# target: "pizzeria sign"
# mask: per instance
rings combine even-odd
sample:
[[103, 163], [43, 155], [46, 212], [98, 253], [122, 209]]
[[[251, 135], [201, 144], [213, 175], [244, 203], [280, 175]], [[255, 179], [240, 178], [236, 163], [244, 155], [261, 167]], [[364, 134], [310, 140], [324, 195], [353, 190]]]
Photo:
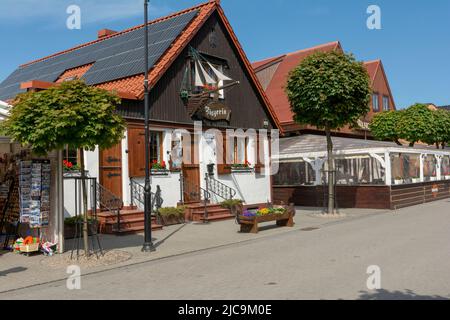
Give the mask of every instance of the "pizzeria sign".
[[231, 109], [222, 103], [220, 102], [212, 102], [203, 107], [202, 115], [205, 118], [212, 121], [222, 121], [220, 120], [230, 121], [231, 115]]

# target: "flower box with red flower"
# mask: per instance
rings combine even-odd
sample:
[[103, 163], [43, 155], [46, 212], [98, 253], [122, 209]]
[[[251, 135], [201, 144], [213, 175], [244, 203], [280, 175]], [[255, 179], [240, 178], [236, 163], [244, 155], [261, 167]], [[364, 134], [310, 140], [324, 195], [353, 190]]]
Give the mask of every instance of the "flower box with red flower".
[[155, 160], [151, 165], [151, 174], [154, 175], [168, 175], [170, 171], [168, 170], [167, 165], [165, 162], [166, 161], [159, 162]]
[[75, 165], [71, 162], [67, 160], [64, 160], [63, 163], [63, 167], [65, 172], [75, 172], [80, 170], [79, 166], [77, 165]]

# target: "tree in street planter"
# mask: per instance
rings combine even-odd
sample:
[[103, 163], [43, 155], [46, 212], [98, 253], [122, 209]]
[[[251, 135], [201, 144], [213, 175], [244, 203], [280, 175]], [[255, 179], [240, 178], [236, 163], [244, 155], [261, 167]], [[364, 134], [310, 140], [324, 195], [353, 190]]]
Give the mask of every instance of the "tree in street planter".
[[[44, 155], [54, 150], [61, 150], [67, 146], [73, 149], [79, 149], [80, 154], [81, 180], [85, 182], [84, 150], [89, 151], [95, 150], [96, 146], [103, 149], [109, 148], [115, 145], [123, 138], [125, 127], [123, 119], [115, 113], [116, 106], [120, 105], [120, 98], [114, 94], [99, 88], [91, 87], [80, 80], [76, 80], [62, 83], [43, 91], [35, 92], [29, 92], [18, 95], [14, 101], [10, 116], [2, 125], [2, 131], [16, 141], [32, 148], [35, 153]], [[83, 190], [83, 231], [85, 255], [90, 256], [88, 240], [88, 224], [87, 195], [86, 184], [82, 182]]]
[[300, 124], [309, 124], [321, 129], [325, 129], [327, 140], [328, 164], [328, 184], [329, 188], [328, 195], [328, 214], [335, 213], [334, 196], [334, 171], [333, 144], [330, 131], [343, 128], [347, 125], [355, 125], [358, 119], [368, 113], [371, 93], [370, 83], [368, 74], [362, 63], [356, 61], [353, 55], [335, 52], [319, 52], [305, 58], [300, 65], [291, 72], [287, 85], [286, 90], [296, 122]]
[[436, 138], [436, 128], [433, 122], [434, 114], [435, 111], [431, 110], [427, 104], [422, 104], [418, 103], [404, 110], [397, 124], [400, 137], [409, 142], [411, 148], [418, 142], [423, 142], [435, 145], [434, 141]]
[[400, 142], [401, 136], [399, 130], [398, 125], [405, 111], [387, 111], [375, 115], [372, 120], [369, 127], [372, 133], [377, 140], [383, 141], [387, 140], [395, 142], [397, 145], [402, 146], [402, 143]]
[[433, 111], [432, 124], [433, 129], [433, 134], [431, 140], [423, 140], [431, 145], [435, 145], [437, 149], [445, 149], [446, 145], [450, 142], [450, 112], [442, 109], [438, 109]]

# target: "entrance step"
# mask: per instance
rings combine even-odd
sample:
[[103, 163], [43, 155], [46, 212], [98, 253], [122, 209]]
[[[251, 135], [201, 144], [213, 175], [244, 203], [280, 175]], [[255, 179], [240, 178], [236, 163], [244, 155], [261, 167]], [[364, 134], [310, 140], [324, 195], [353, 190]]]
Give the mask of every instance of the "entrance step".
[[[144, 232], [145, 226], [145, 221], [144, 212], [140, 210], [122, 210], [120, 216], [121, 225], [120, 226], [120, 232], [117, 228], [117, 214], [109, 213], [105, 213], [105, 212], [98, 214], [98, 216], [100, 227], [100, 233], [105, 234], [113, 234], [124, 235], [140, 233]], [[152, 230], [155, 231], [162, 230], [163, 226], [157, 224], [156, 218], [153, 215], [152, 220]]]
[[205, 218], [205, 205], [201, 203], [197, 203], [195, 204], [191, 204], [187, 206], [187, 215], [191, 221], [196, 222], [213, 222], [217, 221], [230, 220], [235, 218], [231, 213], [229, 209], [221, 207], [221, 205], [215, 204], [209, 204], [206, 206], [207, 212], [207, 218]]
[[208, 218], [206, 218], [202, 217], [200, 221], [205, 222], [215, 222], [229, 220], [235, 219], [235, 216], [234, 216], [230, 214], [222, 214], [218, 215], [208, 216]]

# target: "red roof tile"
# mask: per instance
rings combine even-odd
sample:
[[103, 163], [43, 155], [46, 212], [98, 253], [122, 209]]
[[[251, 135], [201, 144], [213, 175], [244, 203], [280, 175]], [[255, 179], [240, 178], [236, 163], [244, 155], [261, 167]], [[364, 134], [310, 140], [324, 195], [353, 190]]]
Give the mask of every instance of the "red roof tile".
[[93, 64], [88, 64], [86, 65], [67, 70], [57, 79], [56, 83], [60, 83], [66, 80], [67, 79], [74, 78], [79, 79], [91, 68]]

